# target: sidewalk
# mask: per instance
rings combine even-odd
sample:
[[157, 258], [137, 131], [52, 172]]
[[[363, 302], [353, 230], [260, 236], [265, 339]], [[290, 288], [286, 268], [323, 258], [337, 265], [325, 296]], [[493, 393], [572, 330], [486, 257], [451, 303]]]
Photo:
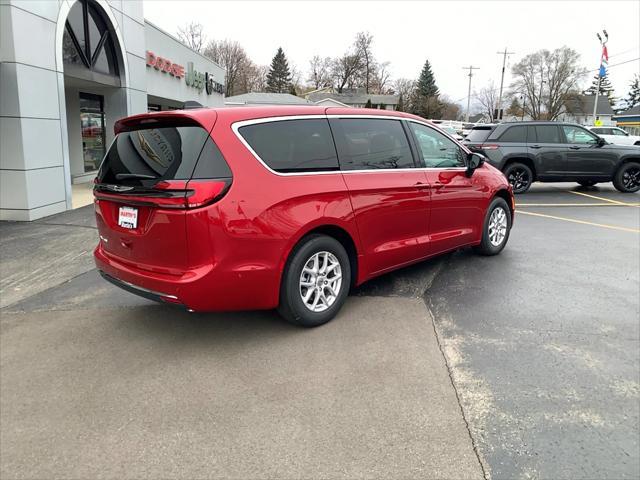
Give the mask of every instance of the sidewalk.
[[93, 210], [93, 204], [82, 208], [65, 212], [32, 222], [0, 222], [0, 309], [62, 283], [94, 268], [92, 253], [98, 239]]

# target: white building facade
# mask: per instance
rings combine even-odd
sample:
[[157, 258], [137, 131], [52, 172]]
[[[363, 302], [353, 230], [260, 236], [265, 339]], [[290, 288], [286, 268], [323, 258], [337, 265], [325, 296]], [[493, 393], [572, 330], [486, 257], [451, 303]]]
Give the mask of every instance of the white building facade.
[[0, 0], [0, 220], [33, 220], [72, 208], [72, 192], [74, 185], [92, 181], [104, 154], [113, 139], [113, 125], [119, 118], [148, 111], [181, 108], [185, 101], [195, 101], [204, 106], [224, 106], [224, 70], [219, 66], [144, 19], [142, 2], [126, 0]]

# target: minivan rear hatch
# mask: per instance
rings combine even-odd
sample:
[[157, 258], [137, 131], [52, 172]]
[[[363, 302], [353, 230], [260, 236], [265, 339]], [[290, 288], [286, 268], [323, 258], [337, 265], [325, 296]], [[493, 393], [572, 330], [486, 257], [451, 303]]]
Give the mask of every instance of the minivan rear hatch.
[[94, 191], [97, 223], [102, 249], [107, 256], [138, 268], [165, 274], [181, 275], [188, 267], [188, 246], [186, 217], [189, 210], [207, 205], [224, 194], [231, 184], [231, 171], [210, 136], [211, 125], [206, 128], [190, 117], [180, 117], [174, 114], [165, 116], [145, 115], [124, 120], [116, 125], [117, 135], [104, 158], [95, 182]]

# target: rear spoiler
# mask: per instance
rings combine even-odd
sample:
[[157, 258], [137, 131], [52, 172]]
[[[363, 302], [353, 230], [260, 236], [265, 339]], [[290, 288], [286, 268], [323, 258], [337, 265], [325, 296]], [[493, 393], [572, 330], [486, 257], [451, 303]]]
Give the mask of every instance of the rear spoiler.
[[217, 118], [217, 112], [213, 109], [194, 109], [192, 110], [178, 110], [148, 113], [140, 114], [120, 119], [115, 122], [114, 127], [114, 132], [116, 135], [123, 132], [150, 128], [154, 128], [170, 126], [199, 126], [210, 132]]

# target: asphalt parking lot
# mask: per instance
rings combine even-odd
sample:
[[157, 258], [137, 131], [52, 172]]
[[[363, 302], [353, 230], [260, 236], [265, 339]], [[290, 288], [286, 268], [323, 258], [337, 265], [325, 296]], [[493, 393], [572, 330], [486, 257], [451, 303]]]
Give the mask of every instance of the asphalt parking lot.
[[517, 198], [517, 216], [507, 249], [497, 257], [478, 257], [470, 250], [459, 251], [376, 279], [353, 292], [343, 312], [330, 324], [310, 331], [291, 327], [270, 312], [194, 315], [134, 297], [102, 281], [93, 269], [90, 255], [96, 236], [90, 207], [27, 224], [0, 224], [2, 265], [0, 292], [0, 478], [214, 478], [591, 478], [638, 478], [640, 474], [640, 194], [620, 195], [608, 184], [585, 189], [572, 184], [538, 185]]

